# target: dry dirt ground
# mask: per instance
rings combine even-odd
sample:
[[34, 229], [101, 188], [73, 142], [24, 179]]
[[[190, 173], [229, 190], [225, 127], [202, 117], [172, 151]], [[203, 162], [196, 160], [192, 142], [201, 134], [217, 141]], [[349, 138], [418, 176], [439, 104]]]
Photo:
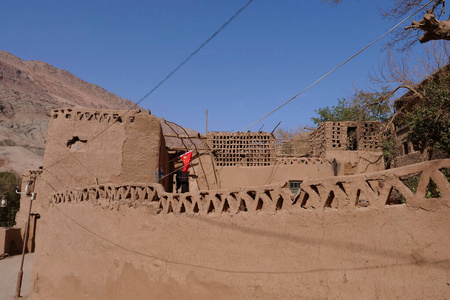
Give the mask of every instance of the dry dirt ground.
[[[21, 259], [21, 255], [17, 255], [0, 260], [0, 300], [10, 300], [14, 299], [16, 289], [18, 272], [20, 267]], [[31, 282], [30, 276], [31, 274], [31, 267], [33, 258], [33, 254], [26, 254], [24, 264], [24, 271], [22, 285], [21, 296], [25, 298], [29, 295]]]

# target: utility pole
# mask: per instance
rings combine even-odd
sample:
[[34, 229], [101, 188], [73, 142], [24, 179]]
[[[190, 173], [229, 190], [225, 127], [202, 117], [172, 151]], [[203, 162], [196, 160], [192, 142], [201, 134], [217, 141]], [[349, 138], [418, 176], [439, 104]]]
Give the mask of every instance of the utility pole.
[[208, 110], [205, 111], [206, 117], [206, 130], [205, 134], [209, 133], [208, 132]]
[[34, 183], [33, 182], [33, 181], [29, 181], [25, 189], [24, 193], [19, 192], [19, 191], [18, 187], [15, 188], [15, 192], [20, 195], [22, 195], [31, 196], [28, 214], [25, 230], [24, 238], [23, 243], [22, 255], [20, 269], [18, 274], [18, 278], [17, 282], [16, 289], [15, 299], [20, 298], [21, 288], [22, 287], [23, 269], [24, 261], [27, 245], [29, 234], [30, 218], [32, 207], [32, 203], [36, 196], [36, 193], [32, 192], [33, 188], [30, 189], [30, 184]]

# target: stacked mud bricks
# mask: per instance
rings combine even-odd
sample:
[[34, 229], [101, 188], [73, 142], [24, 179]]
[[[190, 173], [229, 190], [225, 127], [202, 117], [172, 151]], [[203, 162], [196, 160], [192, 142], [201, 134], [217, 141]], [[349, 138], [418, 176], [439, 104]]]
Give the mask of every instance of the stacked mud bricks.
[[377, 151], [381, 150], [380, 122], [374, 121], [358, 121], [356, 122], [350, 121], [344, 122], [327, 122], [321, 123], [318, 127], [310, 136], [310, 147], [313, 157], [325, 157], [325, 153], [328, 151], [339, 150], [344, 150]]
[[219, 132], [209, 132], [207, 136], [209, 146], [215, 154], [215, 158], [217, 166], [269, 166], [274, 164], [276, 156], [275, 147], [275, 138], [272, 134], [264, 132], [249, 132], [245, 133]]

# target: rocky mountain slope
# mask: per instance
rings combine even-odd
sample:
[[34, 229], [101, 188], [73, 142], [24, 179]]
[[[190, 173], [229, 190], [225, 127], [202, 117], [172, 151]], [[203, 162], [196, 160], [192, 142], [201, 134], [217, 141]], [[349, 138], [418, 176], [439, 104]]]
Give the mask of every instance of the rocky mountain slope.
[[127, 109], [133, 107], [134, 103], [113, 94], [100, 87], [81, 80], [69, 72], [54, 67], [44, 62], [38, 61], [25, 61], [5, 51], [0, 51], [0, 171], [14, 171], [20, 174], [27, 169], [37, 168], [41, 165], [50, 111], [55, 108], [62, 107], [80, 107], [106, 109]]

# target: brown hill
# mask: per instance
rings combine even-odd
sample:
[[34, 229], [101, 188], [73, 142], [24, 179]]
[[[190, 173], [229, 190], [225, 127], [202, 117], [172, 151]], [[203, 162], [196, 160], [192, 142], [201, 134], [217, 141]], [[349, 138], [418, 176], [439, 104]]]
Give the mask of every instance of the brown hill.
[[96, 85], [83, 81], [69, 72], [40, 61], [25, 61], [5, 51], [0, 51], [0, 171], [14, 171], [20, 174], [27, 169], [37, 168], [41, 165], [50, 111], [55, 108], [62, 107], [80, 107], [106, 109], [127, 109], [134, 106], [134, 102], [119, 97]]

